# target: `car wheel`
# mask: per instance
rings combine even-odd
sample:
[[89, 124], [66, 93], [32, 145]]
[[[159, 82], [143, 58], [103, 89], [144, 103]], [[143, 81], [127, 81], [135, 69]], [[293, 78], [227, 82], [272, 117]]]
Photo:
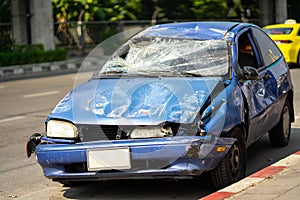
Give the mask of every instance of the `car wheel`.
[[240, 128], [236, 128], [232, 131], [231, 131], [228, 137], [233, 137], [237, 139], [235, 143], [232, 146], [224, 158], [218, 166], [210, 172], [213, 185], [217, 189], [223, 188], [235, 182], [236, 182], [245, 177], [246, 165], [246, 151], [245, 142], [243, 134], [243, 132]]
[[281, 113], [280, 120], [276, 126], [269, 131], [269, 139], [272, 146], [277, 147], [283, 147], [287, 145], [288, 145], [290, 136], [291, 129], [290, 106], [290, 105], [288, 101], [286, 101], [286, 102]]

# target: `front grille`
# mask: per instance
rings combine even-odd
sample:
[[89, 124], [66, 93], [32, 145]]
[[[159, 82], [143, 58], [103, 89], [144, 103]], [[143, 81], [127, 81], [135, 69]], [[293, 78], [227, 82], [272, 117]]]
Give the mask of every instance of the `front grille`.
[[118, 126], [114, 125], [76, 125], [79, 133], [79, 136], [82, 142], [96, 141], [99, 140], [112, 140], [116, 139], [116, 135], [118, 131]]
[[[78, 130], [79, 137], [82, 142], [86, 142], [104, 140], [126, 139], [130, 138], [129, 136], [132, 130], [138, 127], [144, 127], [146, 126], [130, 125], [124, 125], [120, 126], [116, 125], [105, 125], [83, 124], [77, 124], [76, 126]], [[180, 124], [176, 123], [168, 122], [164, 122], [166, 123], [158, 125], [156, 126], [162, 127], [167, 130], [171, 129], [172, 134], [174, 137], [177, 133], [179, 129]]]
[[[144, 160], [131, 160], [131, 169], [129, 170], [140, 170], [159, 169], [165, 169], [169, 167], [170, 163], [170, 161], [154, 160], [146, 159]], [[69, 173], [75, 173], [88, 172], [87, 165], [87, 163], [73, 163], [71, 164], [65, 164], [64, 167], [66, 172]], [[117, 172], [120, 170], [116, 170], [113, 169], [109, 170], [99, 170], [99, 172], [104, 173], [110, 173]]]
[[68, 164], [64, 165], [65, 169], [66, 172], [70, 173], [74, 173], [87, 172], [87, 164], [85, 163], [75, 163], [71, 164]]

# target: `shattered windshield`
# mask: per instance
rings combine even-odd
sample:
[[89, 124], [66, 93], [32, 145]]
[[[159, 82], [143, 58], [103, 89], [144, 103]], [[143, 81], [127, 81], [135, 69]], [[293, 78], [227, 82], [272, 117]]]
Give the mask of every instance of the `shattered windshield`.
[[219, 40], [195, 40], [171, 38], [149, 37], [139, 37], [131, 40], [118, 50], [112, 56], [95, 75], [97, 77], [116, 75], [149, 76], [202, 76], [228, 76], [229, 66], [229, 54], [227, 41]]

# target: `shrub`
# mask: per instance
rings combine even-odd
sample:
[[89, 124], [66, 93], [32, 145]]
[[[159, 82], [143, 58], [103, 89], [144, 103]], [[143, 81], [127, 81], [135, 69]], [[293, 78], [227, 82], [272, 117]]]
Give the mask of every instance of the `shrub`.
[[58, 61], [65, 60], [67, 56], [67, 51], [66, 49], [58, 48], [54, 50], [44, 51], [42, 47], [38, 45], [37, 45], [33, 47], [28, 47], [24, 48], [20, 46], [19, 48], [18, 46], [14, 48], [14, 51], [10, 52], [0, 52], [0, 66], [6, 66], [15, 65], [28, 64], [46, 62]]

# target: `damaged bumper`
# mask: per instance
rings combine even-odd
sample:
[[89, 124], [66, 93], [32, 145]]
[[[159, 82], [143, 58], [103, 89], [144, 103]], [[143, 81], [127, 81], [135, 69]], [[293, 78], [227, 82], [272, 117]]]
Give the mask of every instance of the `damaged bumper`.
[[45, 176], [54, 180], [100, 180], [130, 178], [159, 177], [194, 176], [199, 175], [205, 171], [215, 168], [224, 157], [231, 146], [235, 142], [235, 138], [220, 138], [208, 136], [184, 136], [144, 139], [118, 140], [113, 140], [79, 143], [73, 143], [69, 140], [61, 140], [53, 139], [42, 136], [38, 139], [42, 142], [36, 146], [36, 156], [38, 163], [42, 166]]

